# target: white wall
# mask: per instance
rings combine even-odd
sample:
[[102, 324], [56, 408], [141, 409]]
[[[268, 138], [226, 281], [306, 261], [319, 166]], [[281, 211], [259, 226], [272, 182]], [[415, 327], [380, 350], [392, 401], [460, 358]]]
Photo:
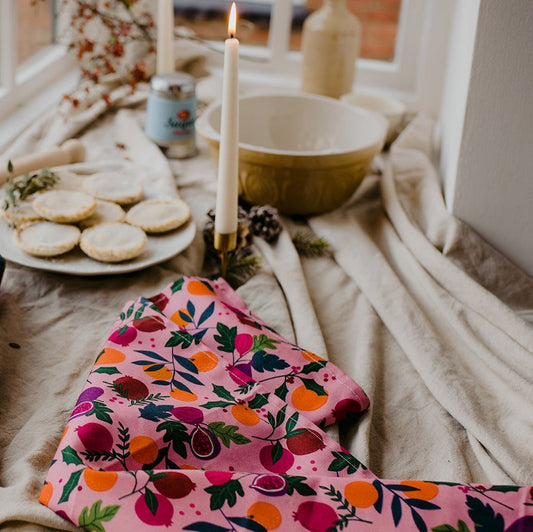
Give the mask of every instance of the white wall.
[[531, 40], [533, 29], [533, 2], [529, 0], [461, 0], [457, 3], [451, 43], [449, 65], [442, 111], [442, 150], [441, 165], [446, 201], [451, 212], [474, 228], [488, 241], [528, 273], [533, 276], [533, 54]]

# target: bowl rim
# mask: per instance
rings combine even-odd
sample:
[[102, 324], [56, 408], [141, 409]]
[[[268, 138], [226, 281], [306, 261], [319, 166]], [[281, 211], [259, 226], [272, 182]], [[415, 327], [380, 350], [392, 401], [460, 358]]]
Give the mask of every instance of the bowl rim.
[[[316, 157], [355, 153], [365, 151], [375, 147], [379, 150], [384, 144], [388, 127], [388, 121], [383, 115], [377, 112], [333, 98], [314, 94], [286, 92], [258, 92], [240, 96], [239, 101], [269, 97], [277, 98], [281, 97], [325, 101], [344, 108], [351, 112], [355, 111], [362, 115], [373, 118], [380, 126], [380, 133], [373, 139], [357, 149], [339, 149], [307, 150], [283, 150], [263, 147], [239, 141], [239, 147], [249, 151], [279, 156], [302, 157]], [[220, 134], [209, 122], [210, 115], [221, 106], [221, 100], [218, 99], [207, 106], [196, 122], [196, 129], [198, 134], [207, 140], [220, 142]]]
[[[387, 96], [361, 90], [345, 94], [346, 95], [341, 96], [341, 101], [348, 103], [353, 106], [362, 107], [378, 113], [390, 118], [406, 114], [406, 104], [400, 100], [391, 96]], [[381, 104], [382, 108], [379, 111], [368, 108], [363, 102], [370, 103]]]

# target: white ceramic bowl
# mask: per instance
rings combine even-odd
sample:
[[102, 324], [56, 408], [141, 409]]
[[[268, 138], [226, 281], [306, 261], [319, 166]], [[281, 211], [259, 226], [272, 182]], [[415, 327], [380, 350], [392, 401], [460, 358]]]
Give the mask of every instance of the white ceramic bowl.
[[388, 127], [386, 137], [386, 143], [390, 143], [397, 135], [406, 111], [406, 107], [404, 103], [392, 97], [387, 97], [369, 93], [359, 92], [342, 95], [341, 100], [353, 105], [365, 108], [379, 113], [387, 119], [388, 123]]
[[[271, 204], [286, 214], [313, 214], [331, 210], [341, 205], [351, 196], [366, 174], [373, 158], [382, 149], [388, 122], [379, 114], [330, 98], [306, 94], [254, 94], [240, 98], [239, 143], [239, 177], [240, 195], [251, 204]], [[196, 126], [198, 134], [207, 140], [215, 161], [218, 157], [221, 105], [217, 102], [209, 106], [198, 120]]]

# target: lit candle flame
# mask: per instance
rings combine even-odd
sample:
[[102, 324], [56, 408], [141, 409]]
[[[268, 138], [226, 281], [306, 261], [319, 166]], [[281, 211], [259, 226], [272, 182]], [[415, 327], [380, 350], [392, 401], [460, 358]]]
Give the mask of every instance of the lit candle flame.
[[229, 18], [228, 29], [228, 33], [230, 38], [234, 38], [236, 31], [236, 6], [234, 1], [232, 5]]

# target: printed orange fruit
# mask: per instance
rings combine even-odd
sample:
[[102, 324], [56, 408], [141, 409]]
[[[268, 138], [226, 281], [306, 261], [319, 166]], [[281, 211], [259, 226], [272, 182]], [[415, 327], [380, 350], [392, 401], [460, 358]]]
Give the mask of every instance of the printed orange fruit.
[[95, 365], [108, 364], [117, 364], [125, 360], [125, 355], [120, 351], [109, 347], [105, 347], [99, 354], [95, 363]]
[[150, 464], [156, 460], [159, 450], [156, 441], [148, 436], [136, 436], [129, 442], [129, 451], [132, 458], [137, 462], [141, 464]]
[[83, 475], [86, 484], [91, 490], [100, 492], [109, 490], [114, 486], [117, 480], [118, 476], [117, 472], [113, 471], [100, 471], [89, 468], [85, 468]]
[[258, 424], [260, 421], [259, 415], [255, 411], [249, 407], [243, 404], [237, 404], [231, 407], [231, 411], [232, 415], [237, 421], [246, 426], [252, 426]]
[[170, 320], [177, 324], [179, 327], [184, 328], [188, 325], [193, 321], [188, 312], [186, 308], [182, 308], [177, 310], [170, 318]]
[[175, 388], [169, 392], [170, 396], [179, 401], [190, 402], [196, 401], [198, 397], [195, 393], [184, 391], [177, 388]]
[[50, 501], [53, 494], [53, 487], [51, 483], [49, 482], [45, 482], [42, 487], [38, 501], [42, 504], [47, 506]]
[[325, 395], [319, 395], [314, 391], [306, 388], [305, 385], [301, 385], [292, 392], [291, 401], [294, 407], [303, 411], [313, 411], [322, 407], [328, 400], [327, 389]]
[[364, 481], [355, 481], [349, 483], [345, 486], [344, 493], [346, 500], [353, 506], [357, 508], [366, 508], [374, 505], [377, 501], [379, 497], [378, 491], [372, 483]]
[[199, 372], [207, 372], [213, 370], [218, 364], [218, 359], [217, 355], [209, 351], [200, 351], [191, 356], [190, 360], [195, 366]]
[[439, 492], [438, 486], [433, 483], [424, 481], [416, 480], [408, 480], [404, 481], [401, 481], [401, 485], [410, 486], [418, 489], [414, 491], [407, 491], [403, 493], [409, 498], [414, 499], [429, 501], [437, 496]]
[[[143, 369], [147, 375], [154, 379], [161, 380], [170, 380], [174, 374], [168, 367], [164, 366], [159, 369], [160, 364], [151, 364], [143, 366]], [[158, 368], [154, 370], [153, 368]]]
[[327, 362], [323, 358], [316, 354], [306, 350], [304, 350], [300, 351], [301, 354], [306, 360], [311, 361], [322, 361]]
[[190, 294], [195, 295], [213, 295], [214, 291], [207, 283], [197, 280], [191, 280], [187, 286], [187, 290]]
[[261, 525], [268, 530], [273, 530], [279, 527], [282, 522], [282, 517], [280, 512], [277, 507], [270, 503], [261, 501], [255, 503], [250, 506], [247, 512], [247, 517], [252, 520]]

